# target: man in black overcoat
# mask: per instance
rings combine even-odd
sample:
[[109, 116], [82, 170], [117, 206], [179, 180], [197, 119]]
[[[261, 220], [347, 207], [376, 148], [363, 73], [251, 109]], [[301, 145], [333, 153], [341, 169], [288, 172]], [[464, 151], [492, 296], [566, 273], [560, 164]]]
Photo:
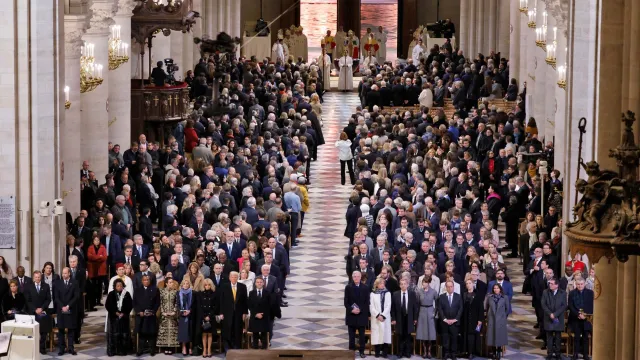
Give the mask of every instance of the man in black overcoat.
[[54, 286], [54, 300], [57, 311], [58, 342], [59, 348], [58, 356], [62, 356], [65, 352], [65, 333], [66, 335], [66, 343], [67, 349], [70, 354], [75, 355], [74, 344], [75, 333], [78, 321], [77, 318], [85, 315], [79, 311], [81, 310], [80, 304], [82, 303], [80, 293], [77, 282], [71, 279], [71, 270], [66, 267], [62, 271], [62, 277]]
[[590, 359], [589, 354], [589, 335], [592, 331], [592, 325], [587, 319], [587, 314], [593, 314], [594, 294], [593, 290], [585, 289], [585, 279], [579, 279], [575, 281], [576, 283], [576, 288], [570, 292], [568, 297], [569, 319], [568, 321], [574, 335], [574, 350], [573, 359], [578, 359], [578, 355], [581, 350], [584, 360]]
[[27, 305], [27, 311], [29, 315], [35, 316], [36, 320], [39, 324], [40, 338], [40, 353], [44, 355], [46, 353], [46, 341], [47, 335], [51, 330], [52, 325], [52, 320], [47, 311], [51, 302], [51, 295], [49, 285], [41, 281], [42, 275], [40, 271], [35, 271], [32, 278], [33, 282], [29, 284], [25, 285], [24, 293]]
[[160, 298], [158, 289], [150, 284], [150, 276], [143, 276], [142, 281], [142, 286], [134, 290], [133, 305], [135, 313], [135, 331], [138, 336], [136, 356], [139, 357], [143, 354], [145, 345], [148, 345], [150, 354], [155, 355], [156, 342], [157, 338], [157, 320], [156, 315], [157, 311], [160, 306]]
[[357, 329], [359, 336], [359, 346], [358, 348], [361, 359], [365, 357], [364, 353], [365, 345], [365, 328], [368, 324], [370, 293], [370, 288], [361, 282], [362, 275], [359, 270], [352, 273], [352, 282], [345, 286], [344, 303], [346, 313], [345, 322], [348, 327], [349, 339], [349, 350], [356, 350], [355, 343], [355, 334]]
[[[255, 349], [267, 349], [268, 342], [267, 335], [270, 330], [270, 322], [272, 310], [275, 305], [274, 295], [272, 294], [264, 288], [264, 279], [258, 276], [255, 280], [255, 288], [250, 293], [248, 299], [248, 307], [252, 316], [249, 320], [249, 331], [253, 333], [253, 340], [252, 347]], [[258, 340], [262, 344], [259, 348]]]
[[74, 340], [75, 344], [80, 344], [80, 335], [84, 317], [84, 312], [85, 310], [83, 293], [85, 292], [86, 282], [86, 269], [80, 266], [80, 260], [75, 254], [69, 257], [70, 270], [71, 274], [71, 279], [77, 284], [79, 293], [79, 301], [77, 306], [79, 315], [76, 318], [77, 324], [75, 328], [76, 330], [74, 333]]
[[229, 275], [229, 282], [225, 283], [219, 288], [220, 294], [219, 293], [220, 304], [218, 317], [221, 324], [221, 331], [224, 342], [224, 348], [225, 352], [231, 349], [240, 349], [241, 345], [244, 321], [248, 313], [248, 309], [247, 290], [245, 285], [238, 282], [239, 274], [233, 270]]
[[441, 325], [441, 332], [443, 344], [443, 358], [449, 357], [455, 360], [457, 351], [457, 342], [460, 331], [460, 322], [463, 310], [463, 305], [461, 296], [454, 292], [454, 285], [453, 281], [449, 280], [446, 283], [446, 292], [439, 297], [437, 303], [437, 312], [439, 316], [439, 321]]
[[395, 326], [395, 330], [398, 336], [399, 347], [398, 352], [398, 357], [411, 357], [412, 353], [412, 338], [411, 333], [415, 331], [418, 318], [419, 306], [414, 293], [408, 290], [409, 284], [406, 279], [400, 279], [400, 290], [393, 293], [392, 298], [391, 323]]

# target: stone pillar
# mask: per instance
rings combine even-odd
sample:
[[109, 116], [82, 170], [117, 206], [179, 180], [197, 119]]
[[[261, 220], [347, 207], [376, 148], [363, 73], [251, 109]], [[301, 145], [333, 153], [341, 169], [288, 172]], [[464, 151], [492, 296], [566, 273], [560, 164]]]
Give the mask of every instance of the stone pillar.
[[[109, 70], [109, 106], [108, 110], [109, 128], [109, 140], [114, 144], [120, 144], [122, 154], [128, 148], [131, 140], [131, 81], [129, 63], [124, 63], [115, 70]], [[119, 0], [118, 5], [118, 9], [114, 18], [115, 24], [120, 26], [121, 36], [121, 41], [131, 44], [131, 22], [132, 12], [136, 5], [136, 2], [131, 0]]]
[[[566, 175], [565, 171], [566, 155], [570, 153], [570, 144], [565, 141], [565, 136], [567, 131], [576, 131], [567, 128], [568, 119], [567, 94], [567, 90], [561, 89], [557, 84], [558, 78], [557, 70], [552, 72], [552, 76], [549, 81], [549, 85], [554, 87], [553, 93], [557, 106], [554, 119], [555, 123], [554, 167], [562, 172], [562, 177]], [[565, 49], [567, 46], [567, 39], [565, 35], [566, 28], [558, 26], [558, 31], [556, 57], [557, 66], [566, 64], [567, 56]], [[567, 215], [563, 214], [563, 218], [568, 219], [572, 218]], [[562, 252], [566, 255], [566, 250]]]
[[618, 265], [618, 279], [622, 279], [621, 286], [622, 289], [618, 291], [618, 311], [620, 315], [618, 318], [621, 322], [616, 326], [617, 332], [617, 347], [619, 350], [616, 355], [618, 360], [632, 359], [635, 358], [635, 347], [637, 339], [637, 334], [635, 325], [636, 321], [637, 282], [638, 262], [631, 258], [626, 263]]
[[215, 0], [211, 1], [207, 1], [203, 3], [202, 2], [204, 15], [202, 17], [203, 24], [202, 31], [209, 36], [214, 37], [217, 30], [214, 26], [216, 23], [217, 15], [214, 9], [218, 7], [213, 4], [218, 2]]
[[[200, 58], [199, 46], [196, 46], [193, 42], [193, 38], [197, 37], [200, 38], [203, 36], [204, 22], [211, 19], [201, 18], [196, 20], [196, 22], [193, 26], [190, 33], [185, 34], [183, 42], [183, 46], [186, 52], [189, 48], [192, 54], [190, 58], [187, 55], [185, 61], [192, 60], [189, 64], [189, 69], [193, 68]], [[193, 10], [199, 12], [203, 17], [204, 13], [204, 5], [202, 0], [193, 0]]]
[[[497, 51], [501, 53], [501, 57], [505, 58], [510, 59], [510, 19], [511, 15], [510, 12], [513, 5], [508, 1], [498, 1], [498, 7], [497, 5], [498, 13], [497, 38]], [[517, 1], [515, 6], [518, 6]]]
[[[94, 44], [94, 52], [95, 64], [103, 65], [103, 83], [92, 90], [81, 95], [82, 127], [81, 145], [82, 159], [89, 161], [90, 169], [94, 171], [99, 183], [103, 183], [108, 172], [108, 124], [109, 120], [108, 107], [109, 87], [110, 79], [108, 67], [108, 46], [109, 28], [114, 22], [112, 18], [113, 14], [113, 0], [94, 0], [91, 6], [92, 14], [90, 20], [90, 26], [83, 38], [85, 42]], [[67, 169], [73, 173], [80, 169]]]
[[[488, 43], [485, 47], [485, 51], [489, 52], [492, 50], [498, 52], [497, 45], [497, 35], [498, 15], [497, 0], [488, 0]], [[485, 13], [485, 17], [487, 17], [486, 12]], [[485, 4], [486, 7], [486, 1]]]
[[[548, 135], [545, 130], [548, 124], [548, 119], [546, 115], [547, 106], [545, 97], [547, 89], [546, 86], [547, 64], [545, 63], [546, 53], [544, 49], [536, 45], [536, 29], [531, 29], [531, 39], [528, 43], [533, 44], [534, 68], [531, 70], [535, 78], [535, 92], [528, 92], [528, 94], [534, 95], [534, 111], [532, 115], [535, 117], [539, 133], [538, 137], [542, 141], [543, 136], [546, 139]], [[536, 24], [537, 28], [542, 28], [544, 21], [544, 12], [545, 4], [540, 0], [538, 1]]]
[[615, 258], [608, 262], [606, 258], [601, 258], [596, 265], [596, 274], [602, 287], [600, 295], [594, 302], [593, 333], [593, 359], [616, 359], [616, 354], [617, 350], [615, 345], [615, 332], [610, 329], [615, 329], [621, 316], [616, 311], [616, 295], [619, 289], [617, 289], [617, 265], [618, 261]]
[[485, 30], [485, 26], [487, 14], [485, 0], [476, 0], [476, 7], [475, 14], [476, 18], [475, 25], [475, 31], [476, 41], [475, 46], [476, 50], [471, 58], [475, 58], [476, 53], [482, 53], [486, 55], [489, 53], [485, 51], [486, 43]]
[[526, 14], [521, 13], [520, 26], [520, 47], [519, 45], [520, 53], [519, 52], [520, 61], [519, 85], [522, 88], [524, 82], [526, 82], [529, 80], [528, 75], [528, 66], [529, 60], [527, 56], [531, 54], [529, 50], [528, 41], [527, 43], [528, 35], [530, 30], [527, 25], [528, 19]]
[[516, 1], [509, 1], [509, 19], [510, 23], [509, 26], [510, 30], [509, 39], [509, 64], [510, 76], [517, 79], [520, 87], [523, 79], [519, 77], [520, 73], [520, 52], [521, 48], [520, 44], [521, 36], [521, 14], [519, 10], [519, 3]]
[[214, 4], [215, 8], [215, 14], [217, 15], [216, 30], [216, 34], [219, 32], [225, 31], [226, 21], [226, 13], [225, 9], [226, 5], [226, 0], [215, 0], [211, 2]]
[[[61, 196], [60, 143], [59, 138], [64, 115], [64, 81], [65, 77], [64, 50], [64, 7], [62, 2], [28, 0], [3, 3], [3, 10], [0, 14], [0, 23], [4, 24], [0, 37], [3, 53], [0, 63], [0, 135], [2, 139], [0, 170], [0, 196], [14, 199], [15, 205], [15, 249], [1, 249], [0, 253], [14, 269], [19, 265], [23, 265], [28, 273], [41, 267], [46, 260], [52, 261], [59, 266], [60, 254], [59, 239], [64, 230], [64, 216], [39, 217], [38, 211], [42, 200], [53, 204], [53, 200]], [[67, 173], [70, 177], [77, 173], [74, 168]]]
[[230, 0], [230, 11], [231, 9], [230, 23], [231, 35], [234, 37], [242, 37], [242, 30], [244, 26], [241, 23], [241, 1]]
[[[80, 50], [83, 43], [81, 38], [87, 26], [87, 20], [85, 15], [64, 15], [65, 53], [65, 74], [64, 85], [69, 87], [69, 99], [72, 105], [64, 113], [64, 119], [61, 123], [61, 132], [67, 136], [78, 139], [81, 135], [82, 124], [81, 118], [80, 73]], [[66, 209], [75, 219], [80, 211], [80, 197], [81, 191], [80, 180], [76, 175], [76, 169], [80, 169], [82, 164], [81, 147], [79, 141], [64, 141], [60, 143], [61, 169], [68, 169], [66, 173], [62, 172], [61, 178], [62, 184], [62, 195]]]
[[478, 30], [477, 23], [478, 15], [477, 13], [478, 5], [477, 1], [470, 0], [469, 13], [470, 14], [469, 19], [469, 27], [470, 31], [468, 33], [468, 37], [469, 39], [468, 44], [469, 52], [466, 56], [473, 59], [476, 57], [478, 50], [476, 33]]
[[469, 55], [468, 44], [468, 40], [470, 29], [468, 22], [469, 22], [469, 14], [470, 0], [460, 0], [460, 22], [457, 36], [458, 38], [457, 40], [459, 48], [462, 50], [465, 55]]

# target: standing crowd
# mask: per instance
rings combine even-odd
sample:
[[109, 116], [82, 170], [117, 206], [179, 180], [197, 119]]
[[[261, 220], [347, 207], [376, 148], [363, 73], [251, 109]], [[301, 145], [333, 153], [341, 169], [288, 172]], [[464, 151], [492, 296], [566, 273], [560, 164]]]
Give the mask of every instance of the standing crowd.
[[[491, 103], [501, 96], [492, 96], [492, 84], [505, 84], [509, 76], [508, 61], [496, 54], [469, 59], [446, 44], [420, 53], [417, 63], [411, 60], [404, 64], [373, 66], [366, 70], [359, 87], [362, 104], [351, 117], [335, 146], [339, 148], [343, 185], [346, 167], [353, 187], [346, 215], [345, 235], [351, 241], [345, 260], [350, 281], [345, 289], [344, 300], [350, 347], [364, 357], [365, 331], [369, 329], [376, 356], [386, 357], [393, 343], [398, 357], [410, 357], [414, 350], [427, 359], [434, 355], [436, 342], [441, 346], [443, 360], [463, 355], [471, 358], [485, 352], [479, 341], [483, 333], [490, 357], [500, 359], [508, 341], [507, 324], [514, 292], [509, 273], [521, 271], [526, 275], [523, 293], [531, 295], [541, 339], [550, 359], [561, 359], [561, 333], [568, 330], [574, 337], [574, 360], [581, 352], [585, 359], [589, 358], [590, 315], [593, 311], [593, 269], [588, 269], [579, 254], [565, 264], [565, 277], [560, 274], [562, 255], [562, 184], [559, 171], [553, 169], [553, 142], [542, 143], [534, 118], [525, 121], [524, 105], [526, 83], [521, 93], [512, 78], [505, 98], [516, 101], [513, 109], [503, 109]], [[442, 106], [450, 100], [456, 111], [448, 118], [443, 109], [432, 111], [431, 106]], [[504, 258], [519, 258], [523, 269], [507, 268]], [[497, 229], [500, 219], [506, 223], [506, 243], [501, 241]]]

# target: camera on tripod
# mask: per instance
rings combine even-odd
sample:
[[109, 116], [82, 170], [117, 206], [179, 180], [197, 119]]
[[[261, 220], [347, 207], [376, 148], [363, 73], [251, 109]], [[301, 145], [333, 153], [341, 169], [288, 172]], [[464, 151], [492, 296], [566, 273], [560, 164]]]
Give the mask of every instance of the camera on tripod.
[[176, 81], [175, 76], [175, 72], [179, 70], [179, 65], [175, 64], [173, 59], [171, 58], [165, 58], [164, 61], [166, 67], [167, 77], [167, 82], [173, 85]]

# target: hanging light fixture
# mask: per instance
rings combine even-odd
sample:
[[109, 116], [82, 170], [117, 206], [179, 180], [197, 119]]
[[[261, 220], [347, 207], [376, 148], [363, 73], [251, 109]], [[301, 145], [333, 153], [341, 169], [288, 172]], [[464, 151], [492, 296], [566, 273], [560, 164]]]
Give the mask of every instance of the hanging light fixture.
[[537, 10], [535, 6], [534, 7], [534, 8], [530, 10], [528, 10], [528, 22], [527, 24], [529, 28], [535, 29], [536, 27], [536, 21]]
[[528, 0], [520, 0], [519, 9], [520, 12], [524, 14], [527, 14], [528, 12]]
[[95, 46], [91, 43], [87, 43], [81, 48], [80, 69], [80, 92], [83, 93], [88, 92], [93, 90], [103, 82], [102, 73], [103, 65], [95, 63], [94, 52]]
[[128, 62], [129, 58], [128, 53], [128, 49], [129, 45], [121, 40], [120, 36], [120, 32], [121, 28], [120, 25], [113, 25], [110, 27], [111, 31], [111, 35], [108, 42], [109, 60], [109, 70], [114, 70], [124, 63]]
[[556, 65], [557, 61], [556, 59], [557, 43], [557, 27], [553, 27], [553, 40], [552, 44], [550, 44], [546, 45], [546, 49], [547, 55], [545, 59], [546, 63], [550, 65], [555, 69], [556, 69]]

